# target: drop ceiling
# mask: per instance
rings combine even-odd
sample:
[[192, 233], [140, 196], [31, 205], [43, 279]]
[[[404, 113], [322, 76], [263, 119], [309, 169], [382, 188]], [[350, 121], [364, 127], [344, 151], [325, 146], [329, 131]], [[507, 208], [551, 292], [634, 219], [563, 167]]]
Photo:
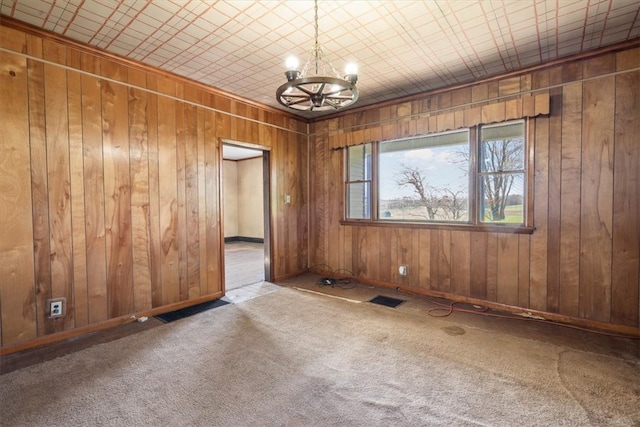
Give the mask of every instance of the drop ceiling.
[[[363, 106], [484, 78], [640, 37], [640, 2], [633, 0], [518, 0], [340, 1], [320, 0], [318, 6], [319, 41], [328, 60], [339, 70], [350, 60], [358, 63], [360, 100], [354, 106]], [[285, 58], [292, 53], [304, 61], [313, 45], [314, 31], [314, 1], [295, 0], [250, 1], [150, 0], [0, 0], [0, 11], [3, 15], [99, 48], [224, 90], [259, 103], [283, 109], [275, 100], [275, 90], [284, 82]], [[308, 119], [327, 113], [294, 112]]]

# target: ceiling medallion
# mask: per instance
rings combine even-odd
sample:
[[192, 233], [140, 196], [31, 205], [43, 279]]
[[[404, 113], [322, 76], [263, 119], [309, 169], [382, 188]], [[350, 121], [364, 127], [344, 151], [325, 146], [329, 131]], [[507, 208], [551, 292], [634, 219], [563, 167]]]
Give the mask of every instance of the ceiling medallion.
[[303, 111], [322, 111], [337, 110], [351, 105], [357, 101], [359, 93], [356, 86], [357, 78], [357, 69], [355, 64], [347, 64], [343, 78], [329, 61], [325, 60], [323, 52], [318, 42], [318, 11], [317, 0], [314, 0], [314, 13], [315, 43], [311, 51], [311, 56], [299, 72], [298, 67], [298, 60], [294, 57], [287, 58], [286, 65], [288, 70], [284, 73], [288, 81], [278, 88], [276, 94], [278, 102], [284, 106], [293, 109]]

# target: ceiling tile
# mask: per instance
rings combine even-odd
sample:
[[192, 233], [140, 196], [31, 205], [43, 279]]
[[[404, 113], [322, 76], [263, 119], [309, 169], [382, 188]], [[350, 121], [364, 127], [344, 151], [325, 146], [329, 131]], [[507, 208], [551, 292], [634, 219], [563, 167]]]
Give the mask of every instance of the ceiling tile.
[[[357, 105], [365, 105], [448, 85], [465, 82], [619, 42], [640, 36], [640, 2], [628, 0], [511, 0], [347, 1], [323, 0], [318, 4], [319, 40], [328, 58], [338, 70], [348, 61], [355, 60], [359, 67], [360, 98]], [[313, 0], [225, 1], [195, 0], [74, 0], [70, 1], [0, 0], [0, 11], [5, 15], [129, 57], [218, 87], [241, 96], [280, 108], [274, 97], [275, 89], [284, 82], [284, 59], [293, 53], [305, 62], [314, 41]], [[311, 113], [298, 113], [311, 118]]]

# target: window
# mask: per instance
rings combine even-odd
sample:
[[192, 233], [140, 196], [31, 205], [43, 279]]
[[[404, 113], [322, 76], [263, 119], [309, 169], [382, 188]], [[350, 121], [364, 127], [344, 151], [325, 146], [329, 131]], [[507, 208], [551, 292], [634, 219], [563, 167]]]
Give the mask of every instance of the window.
[[468, 208], [469, 190], [469, 160], [468, 156], [469, 130], [380, 143], [379, 166], [379, 209], [381, 218], [392, 220], [431, 221], [445, 221], [468, 222], [469, 218]]
[[479, 221], [489, 223], [507, 223], [524, 224], [524, 218], [525, 196], [524, 192], [525, 174], [524, 141], [524, 122], [518, 122], [505, 125], [485, 126], [480, 129], [480, 148], [478, 177], [480, 190], [478, 195], [480, 202]]
[[347, 218], [354, 219], [371, 219], [371, 182], [372, 176], [371, 161], [372, 157], [371, 148], [371, 144], [366, 144], [350, 147], [347, 153], [346, 183], [347, 213]]
[[346, 219], [351, 220], [374, 220], [384, 222], [401, 222], [464, 225], [501, 225], [526, 226], [526, 189], [527, 165], [524, 120], [493, 125], [480, 126], [462, 130], [424, 136], [348, 147], [346, 151]]

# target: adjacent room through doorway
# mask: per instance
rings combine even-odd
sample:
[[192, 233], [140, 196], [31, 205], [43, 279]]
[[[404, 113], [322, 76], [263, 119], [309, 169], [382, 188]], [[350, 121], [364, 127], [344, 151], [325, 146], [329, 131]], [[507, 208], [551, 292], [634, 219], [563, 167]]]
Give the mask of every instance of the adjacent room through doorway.
[[269, 184], [268, 151], [241, 143], [223, 141], [223, 193], [224, 223], [225, 283], [226, 291], [270, 279], [269, 266], [269, 239], [268, 200]]

